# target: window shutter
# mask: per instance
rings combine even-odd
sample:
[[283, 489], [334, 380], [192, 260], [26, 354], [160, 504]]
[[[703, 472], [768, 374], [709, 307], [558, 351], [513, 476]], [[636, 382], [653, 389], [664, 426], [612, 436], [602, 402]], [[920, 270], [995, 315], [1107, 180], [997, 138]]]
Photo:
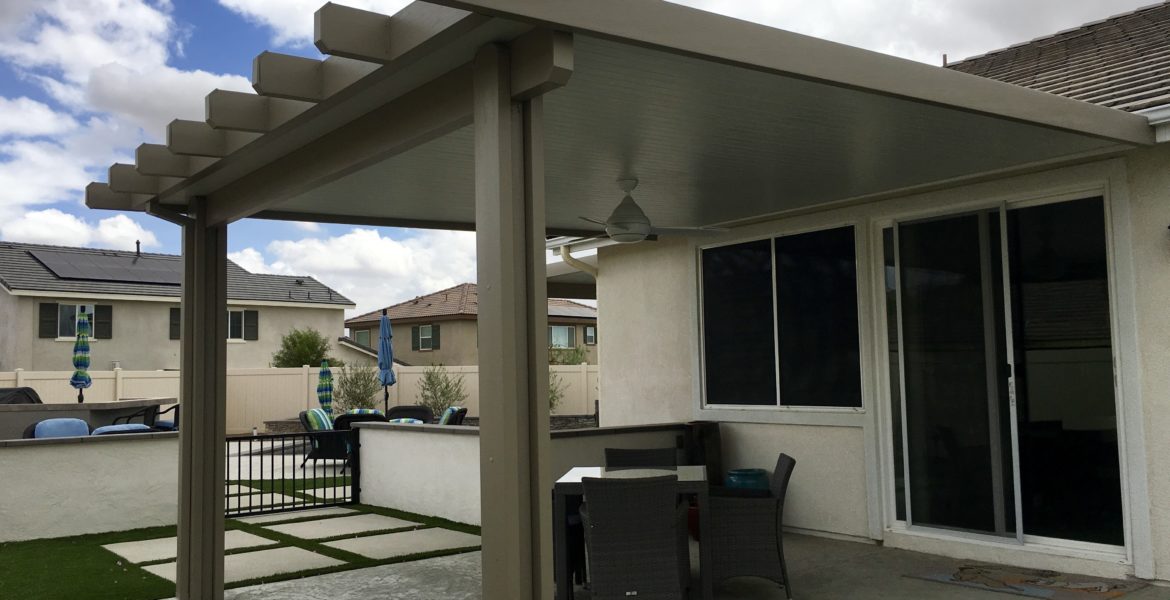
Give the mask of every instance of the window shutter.
[[57, 320], [58, 312], [58, 303], [40, 303], [39, 308], [39, 338], [57, 338], [58, 326]]
[[432, 350], [436, 350], [440, 349], [440, 326], [437, 324], [432, 324]]
[[252, 310], [246, 310], [244, 313], [244, 340], [253, 341], [258, 340], [258, 322], [259, 320], [258, 311]]
[[575, 336], [577, 329], [577, 325], [572, 325], [567, 328], [568, 332], [568, 348], [576, 348]]
[[181, 336], [181, 308], [177, 307], [171, 307], [169, 313], [169, 339], [174, 340], [179, 340]]
[[94, 325], [94, 339], [112, 339], [112, 305], [94, 305], [93, 321]]
[[419, 351], [420, 347], [420, 327], [416, 325], [411, 327], [411, 347], [412, 351]]

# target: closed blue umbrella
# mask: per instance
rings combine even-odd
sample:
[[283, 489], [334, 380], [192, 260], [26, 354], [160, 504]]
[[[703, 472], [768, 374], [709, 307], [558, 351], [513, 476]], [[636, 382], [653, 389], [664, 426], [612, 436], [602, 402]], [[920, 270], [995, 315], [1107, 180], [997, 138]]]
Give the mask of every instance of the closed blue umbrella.
[[392, 329], [386, 310], [383, 311], [380, 323], [380, 329], [377, 361], [379, 372], [379, 381], [384, 387], [384, 411], [388, 413], [388, 387], [396, 384], [396, 378], [393, 369]]
[[320, 404], [325, 413], [331, 415], [331, 408], [333, 400], [333, 378], [327, 361], [323, 359], [320, 370], [317, 391], [317, 396]]
[[73, 388], [78, 389], [78, 403], [84, 403], [83, 389], [92, 386], [92, 380], [88, 372], [90, 364], [90, 349], [89, 345], [90, 325], [87, 315], [82, 312], [77, 321], [76, 328], [76, 339], [73, 351], [72, 363], [75, 369], [69, 383]]

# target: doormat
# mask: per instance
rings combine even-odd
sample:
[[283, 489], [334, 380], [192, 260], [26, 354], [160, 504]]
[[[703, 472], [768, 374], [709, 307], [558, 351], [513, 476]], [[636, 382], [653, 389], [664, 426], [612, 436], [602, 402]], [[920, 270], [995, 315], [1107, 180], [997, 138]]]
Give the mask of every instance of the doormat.
[[912, 578], [1036, 598], [1055, 600], [1102, 600], [1122, 597], [1126, 594], [1146, 587], [1146, 583], [1062, 574], [1054, 571], [1019, 569], [993, 565], [965, 564], [951, 570], [935, 571], [905, 575]]

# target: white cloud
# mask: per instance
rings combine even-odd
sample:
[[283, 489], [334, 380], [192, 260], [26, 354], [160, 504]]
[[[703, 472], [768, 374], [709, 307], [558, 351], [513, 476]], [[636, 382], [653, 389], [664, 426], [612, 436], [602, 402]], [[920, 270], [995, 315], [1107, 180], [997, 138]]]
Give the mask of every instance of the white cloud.
[[23, 78], [41, 86], [56, 106], [24, 98], [0, 98], [0, 221], [12, 221], [37, 205], [80, 201], [85, 184], [94, 179], [103, 180], [111, 162], [132, 162], [132, 149], [143, 141], [161, 141], [166, 124], [175, 118], [202, 119], [205, 94], [216, 88], [239, 90], [251, 89], [246, 77], [177, 69], [167, 64], [174, 44], [187, 34], [172, 20], [170, 0], [0, 0], [0, 57]]
[[294, 224], [297, 228], [307, 232], [319, 232], [321, 229], [320, 224], [313, 222], [295, 222]]
[[143, 247], [154, 247], [159, 245], [156, 236], [136, 221], [121, 213], [102, 219], [95, 225], [74, 215], [55, 209], [28, 212], [16, 219], [0, 224], [0, 240], [68, 246], [91, 246], [114, 249], [134, 250], [136, 241], [141, 241]]
[[76, 129], [78, 125], [77, 121], [67, 113], [55, 111], [46, 104], [24, 97], [12, 99], [0, 97], [0, 138], [11, 136], [31, 137], [59, 134]]
[[[277, 45], [302, 46], [312, 44], [314, 13], [325, 3], [320, 0], [219, 0], [220, 4], [244, 17], [254, 23], [271, 28], [273, 32], [273, 42]], [[347, 0], [343, 4], [355, 8], [391, 15], [410, 3], [410, 0]]]
[[998, 49], [1147, 5], [1150, 0], [1031, 0], [1023, 4], [1017, 0], [968, 0], [944, 2], [925, 2], [921, 0], [823, 0], [819, 2], [783, 2], [775, 0], [670, 0], [677, 3], [783, 29], [932, 64], [940, 64], [945, 52], [952, 61]]
[[250, 271], [284, 274], [310, 275], [355, 301], [358, 312], [367, 311], [465, 282], [474, 282], [476, 277], [475, 235], [470, 232], [423, 230], [403, 230], [409, 237], [395, 239], [385, 235], [385, 230], [356, 228], [340, 236], [298, 240], [276, 240], [269, 243], [262, 253], [253, 247], [228, 255], [231, 259]]

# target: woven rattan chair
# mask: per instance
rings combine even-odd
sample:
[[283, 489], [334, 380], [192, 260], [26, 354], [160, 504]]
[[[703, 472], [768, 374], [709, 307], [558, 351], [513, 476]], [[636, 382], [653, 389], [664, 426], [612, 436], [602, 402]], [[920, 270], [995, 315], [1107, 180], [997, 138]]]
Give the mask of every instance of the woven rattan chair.
[[386, 418], [391, 421], [402, 418], [410, 418], [417, 419], [425, 423], [430, 423], [435, 420], [431, 409], [420, 405], [401, 405], [399, 406], [390, 407], [386, 414]]
[[677, 467], [678, 463], [678, 451], [674, 448], [627, 449], [619, 448], [605, 448], [605, 465], [607, 469], [629, 468]]
[[584, 478], [582, 482], [587, 509], [581, 512], [589, 558], [591, 600], [627, 600], [633, 596], [641, 600], [684, 600], [689, 579], [689, 555], [679, 543], [679, 513], [685, 509], [679, 502], [676, 476], [621, 479]]
[[749, 492], [742, 496], [733, 489], [723, 488], [710, 497], [711, 540], [704, 537], [703, 543], [712, 543], [711, 555], [713, 562], [710, 572], [715, 585], [731, 577], [752, 576], [769, 579], [783, 586], [788, 598], [792, 597], [783, 549], [782, 520], [786, 491], [795, 463], [794, 458], [780, 453], [771, 481], [770, 492], [763, 496]]

